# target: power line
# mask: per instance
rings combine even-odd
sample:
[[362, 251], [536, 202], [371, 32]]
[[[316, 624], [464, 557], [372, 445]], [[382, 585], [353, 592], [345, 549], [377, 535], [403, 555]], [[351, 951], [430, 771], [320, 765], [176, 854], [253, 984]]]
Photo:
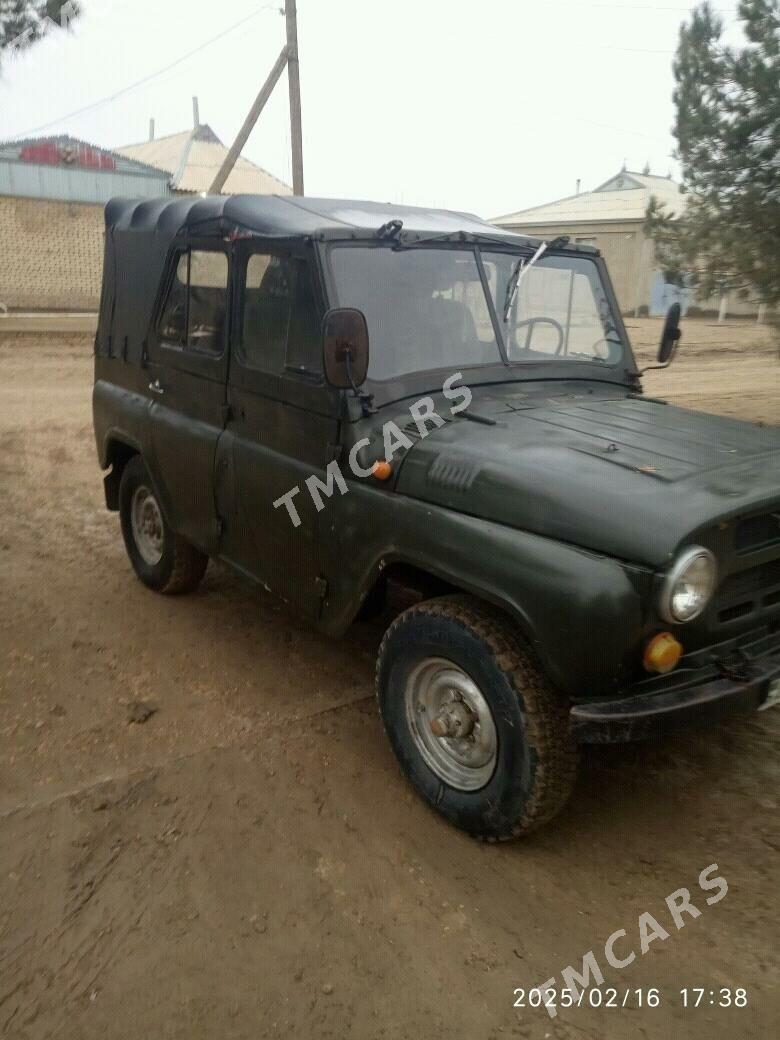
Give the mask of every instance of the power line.
[[[695, 3], [688, 6], [668, 6], [652, 4], [630, 5], [613, 2], [604, 2], [589, 0], [554, 0], [560, 3], [575, 4], [579, 7], [585, 7], [607, 9], [630, 13], [637, 12], [658, 12], [662, 11], [684, 13], [692, 13]], [[714, 12], [734, 16], [737, 11], [733, 8], [716, 8]]]
[[15, 135], [18, 138], [26, 138], [84, 114], [95, 110], [110, 103], [166, 73], [171, 70], [239, 28], [265, 11], [271, 10], [280, 11], [278, 3], [264, 5], [244, 18], [162, 68], [128, 85], [113, 93], [58, 118]]
[[674, 50], [625, 47], [613, 45], [597, 45], [597, 49], [633, 53], [640, 53], [662, 55], [669, 56], [677, 53]]
[[616, 133], [642, 137], [660, 144], [663, 139], [667, 144], [671, 137], [671, 133], [667, 139], [656, 135], [633, 129], [624, 128], [601, 122], [573, 113], [572, 118], [576, 121], [582, 122], [600, 128], [609, 130]]

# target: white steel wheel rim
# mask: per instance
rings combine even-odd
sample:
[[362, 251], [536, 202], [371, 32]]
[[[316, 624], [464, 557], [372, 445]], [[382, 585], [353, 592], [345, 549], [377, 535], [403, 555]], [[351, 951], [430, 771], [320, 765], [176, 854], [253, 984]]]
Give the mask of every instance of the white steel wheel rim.
[[141, 484], [134, 491], [131, 503], [131, 527], [134, 541], [138, 551], [145, 563], [153, 567], [161, 561], [163, 550], [163, 519], [157, 500], [149, 488]]
[[474, 791], [481, 789], [489, 782], [495, 770], [498, 750], [497, 732], [492, 712], [479, 687], [460, 667], [443, 658], [426, 658], [414, 667], [407, 680], [404, 695], [407, 721], [414, 745], [427, 765], [439, 779], [457, 790]]

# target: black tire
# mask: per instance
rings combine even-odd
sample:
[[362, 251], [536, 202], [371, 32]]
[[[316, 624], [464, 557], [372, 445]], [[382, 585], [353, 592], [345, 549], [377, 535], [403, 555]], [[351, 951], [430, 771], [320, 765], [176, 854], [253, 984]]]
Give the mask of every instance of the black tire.
[[[379, 708], [389, 739], [403, 770], [424, 799], [456, 826], [486, 841], [503, 841], [522, 836], [552, 819], [565, 806], [575, 784], [577, 765], [576, 746], [571, 736], [567, 701], [550, 683], [527, 645], [506, 616], [470, 596], [454, 595], [426, 601], [403, 612], [387, 630], [379, 650], [376, 680]], [[426, 761], [411, 730], [405, 699], [406, 686], [412, 671], [429, 658], [443, 658], [459, 667], [478, 687], [492, 714], [497, 740], [493, 774], [479, 790], [459, 790], [443, 780]]]
[[153, 590], [166, 594], [179, 594], [193, 591], [200, 583], [208, 563], [208, 557], [193, 547], [171, 529], [158, 506], [162, 535], [162, 546], [159, 560], [153, 563], [144, 558], [134, 535], [131, 515], [133, 499], [139, 488], [147, 488], [156, 505], [151, 479], [141, 457], [137, 454], [127, 462], [122, 474], [119, 492], [119, 507], [122, 532], [127, 552], [136, 574], [143, 583]]

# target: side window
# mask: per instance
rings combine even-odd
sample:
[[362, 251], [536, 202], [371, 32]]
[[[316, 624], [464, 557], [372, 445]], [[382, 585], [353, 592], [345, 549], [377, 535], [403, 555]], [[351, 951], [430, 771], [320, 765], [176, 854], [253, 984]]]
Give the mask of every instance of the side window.
[[191, 349], [212, 354], [221, 354], [224, 341], [228, 271], [228, 260], [226, 254], [220, 251], [207, 251], [191, 250], [190, 258], [189, 304], [187, 346]]
[[165, 342], [186, 349], [219, 356], [223, 349], [228, 273], [228, 258], [222, 251], [192, 250], [180, 254], [162, 312], [160, 322], [160, 335]]
[[256, 253], [249, 257], [246, 272], [241, 347], [243, 358], [248, 365], [267, 371], [279, 372], [283, 368], [291, 306], [291, 291], [289, 266], [284, 258]]
[[162, 312], [160, 323], [160, 334], [162, 339], [169, 343], [176, 344], [183, 347], [186, 340], [186, 324], [187, 292], [189, 277], [189, 252], [180, 255]]
[[309, 373], [319, 373], [322, 367], [321, 351], [320, 319], [317, 308], [311, 271], [308, 264], [303, 259], [297, 259], [293, 262], [295, 287], [293, 306], [289, 328], [285, 365], [288, 369], [305, 371]]
[[303, 259], [256, 253], [249, 256], [246, 271], [241, 343], [241, 357], [247, 365], [265, 371], [279, 373], [285, 370], [320, 371], [319, 323], [310, 269]]

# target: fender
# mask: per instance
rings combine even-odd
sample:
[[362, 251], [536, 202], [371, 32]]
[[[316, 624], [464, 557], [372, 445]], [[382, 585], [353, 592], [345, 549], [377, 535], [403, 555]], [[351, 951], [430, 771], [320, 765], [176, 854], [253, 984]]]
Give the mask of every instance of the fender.
[[[150, 428], [148, 413], [152, 403], [145, 395], [99, 378], [95, 383], [93, 390], [93, 418], [99, 464], [104, 471], [111, 465], [111, 445], [116, 444], [124, 445], [141, 455], [149, 473], [152, 486], [165, 518], [169, 525], [172, 514], [170, 497], [156, 469], [150, 441]], [[112, 481], [112, 473], [103, 476], [107, 507], [118, 508], [118, 485], [114, 487], [116, 480]]]
[[108, 465], [108, 448], [112, 439], [123, 442], [141, 452], [148, 447], [148, 414], [151, 403], [148, 396], [104, 379], [96, 379], [92, 395], [93, 420], [98, 456], [100, 465], [104, 470]]
[[[445, 561], [431, 560], [411, 551], [402, 554], [396, 546], [387, 550], [375, 563], [365, 581], [360, 582], [361, 598], [357, 605], [359, 609], [365, 596], [382, 576], [383, 572], [398, 564], [407, 565], [442, 582], [445, 587], [450, 587], [454, 590], [469, 593], [511, 614], [521, 630], [525, 639], [532, 643], [537, 643], [531, 619], [522, 602], [508, 602], [497, 590], [486, 586], [479, 576], [462, 570], [455, 571]], [[356, 614], [350, 618], [350, 623], [355, 619]]]
[[121, 470], [115, 471], [111, 459], [112, 446], [125, 447], [132, 450], [130, 454], [137, 454], [141, 456], [149, 474], [150, 482], [166, 522], [170, 524], [169, 497], [164, 485], [150, 464], [150, 460], [139, 444], [121, 430], [112, 427], [106, 434], [104, 452], [106, 461], [102, 468], [112, 467], [111, 471], [104, 475], [103, 480], [107, 508], [112, 511], [117, 511], [119, 507], [119, 488], [121, 481]]
[[136, 454], [141, 454], [139, 447], [123, 433], [119, 431], [112, 430], [107, 433], [101, 457], [101, 468], [105, 471], [103, 479], [106, 506], [108, 510], [116, 512], [119, 508], [119, 490], [122, 476], [126, 463]]
[[531, 642], [553, 682], [575, 699], [618, 691], [632, 673], [645, 624], [642, 605], [643, 593], [653, 574], [585, 549], [351, 481], [348, 494], [331, 500], [333, 528], [337, 546], [328, 563], [328, 592], [322, 607], [321, 625], [329, 634], [342, 634], [352, 621], [369, 589], [384, 569], [395, 561], [409, 563], [504, 610], [514, 619], [523, 635]]

